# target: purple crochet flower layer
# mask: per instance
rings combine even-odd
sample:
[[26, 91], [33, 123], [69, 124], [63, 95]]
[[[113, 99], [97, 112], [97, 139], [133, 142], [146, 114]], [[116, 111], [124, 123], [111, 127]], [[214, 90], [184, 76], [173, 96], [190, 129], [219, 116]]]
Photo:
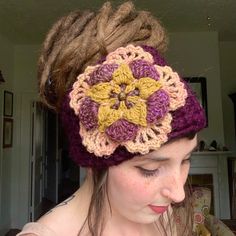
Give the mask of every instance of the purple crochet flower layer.
[[159, 75], [157, 71], [154, 66], [150, 63], [146, 61], [142, 60], [134, 60], [136, 61], [132, 61], [129, 65], [132, 71], [133, 75], [136, 79], [138, 79], [142, 78], [147, 77], [151, 78], [155, 80], [159, 80]]
[[148, 123], [153, 123], [157, 121], [159, 119], [164, 117], [168, 111], [169, 101], [169, 97], [167, 93], [163, 90], [159, 89], [161, 90], [159, 90], [151, 95], [148, 99], [147, 104], [147, 119]]
[[99, 106], [96, 102], [92, 101], [89, 97], [86, 97], [83, 101], [81, 105], [81, 110], [80, 108], [79, 116], [80, 120], [84, 127], [88, 130], [93, 129], [98, 127], [98, 121], [97, 117]]
[[124, 142], [130, 140], [135, 137], [138, 131], [138, 126], [126, 120], [122, 119], [120, 119], [114, 123], [106, 129], [106, 134], [113, 140], [120, 142]]
[[91, 86], [96, 84], [100, 82], [108, 82], [112, 79], [112, 75], [116, 68], [117, 70], [118, 66], [119, 65], [113, 64], [104, 64], [106, 65], [99, 66], [97, 70], [96, 70], [90, 74], [90, 80], [88, 82], [89, 85]]

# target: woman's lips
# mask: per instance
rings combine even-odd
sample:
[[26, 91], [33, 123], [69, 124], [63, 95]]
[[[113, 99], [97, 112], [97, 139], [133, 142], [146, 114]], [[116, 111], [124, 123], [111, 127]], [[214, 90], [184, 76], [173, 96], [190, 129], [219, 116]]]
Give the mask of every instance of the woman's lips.
[[167, 212], [168, 206], [159, 206], [149, 205], [149, 206], [155, 213], [160, 214], [164, 213], [166, 210]]

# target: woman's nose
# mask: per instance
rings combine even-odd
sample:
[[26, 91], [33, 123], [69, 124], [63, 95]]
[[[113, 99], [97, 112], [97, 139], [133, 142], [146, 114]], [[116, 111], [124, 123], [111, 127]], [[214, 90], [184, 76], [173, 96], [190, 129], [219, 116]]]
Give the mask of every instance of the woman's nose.
[[162, 190], [162, 195], [167, 198], [168, 198], [173, 202], [177, 203], [182, 202], [185, 198], [185, 193], [184, 186], [185, 182], [181, 176], [182, 175], [178, 175], [170, 177], [169, 181], [166, 181], [166, 183]]

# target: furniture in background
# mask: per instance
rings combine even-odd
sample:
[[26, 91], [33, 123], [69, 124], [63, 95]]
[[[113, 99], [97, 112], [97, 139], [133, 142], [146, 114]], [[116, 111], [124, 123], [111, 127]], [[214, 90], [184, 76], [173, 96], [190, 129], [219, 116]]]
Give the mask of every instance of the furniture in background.
[[193, 193], [192, 197], [194, 216], [194, 233], [197, 235], [208, 236], [212, 235], [213, 236], [234, 236], [234, 232], [215, 216], [210, 214], [211, 198], [211, 190], [207, 188], [199, 187], [193, 189]]
[[228, 172], [227, 159], [231, 152], [223, 152], [213, 151], [211, 152], [195, 152], [192, 154], [192, 158], [190, 171], [190, 175], [189, 177], [193, 187], [205, 187], [211, 190], [212, 194], [211, 195], [211, 214], [215, 215], [218, 219], [230, 219], [230, 210], [229, 191], [228, 176]]

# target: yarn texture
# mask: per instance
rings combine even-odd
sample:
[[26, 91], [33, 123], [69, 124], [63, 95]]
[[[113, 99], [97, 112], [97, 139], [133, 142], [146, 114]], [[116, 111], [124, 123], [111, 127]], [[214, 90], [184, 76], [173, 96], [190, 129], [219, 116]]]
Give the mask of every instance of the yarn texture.
[[206, 122], [203, 108], [200, 105], [191, 89], [165, 61], [159, 54], [157, 50], [149, 46], [141, 46], [127, 45], [129, 46], [119, 48], [109, 54], [96, 65], [87, 67], [83, 73], [79, 75], [70, 92], [65, 98], [61, 111], [61, 117], [69, 138], [70, 146], [70, 154], [77, 164], [87, 167], [102, 168], [118, 164], [137, 155], [142, 155], [154, 150], [157, 150], [160, 146], [174, 138], [179, 138], [191, 133], [195, 133], [205, 127]]

